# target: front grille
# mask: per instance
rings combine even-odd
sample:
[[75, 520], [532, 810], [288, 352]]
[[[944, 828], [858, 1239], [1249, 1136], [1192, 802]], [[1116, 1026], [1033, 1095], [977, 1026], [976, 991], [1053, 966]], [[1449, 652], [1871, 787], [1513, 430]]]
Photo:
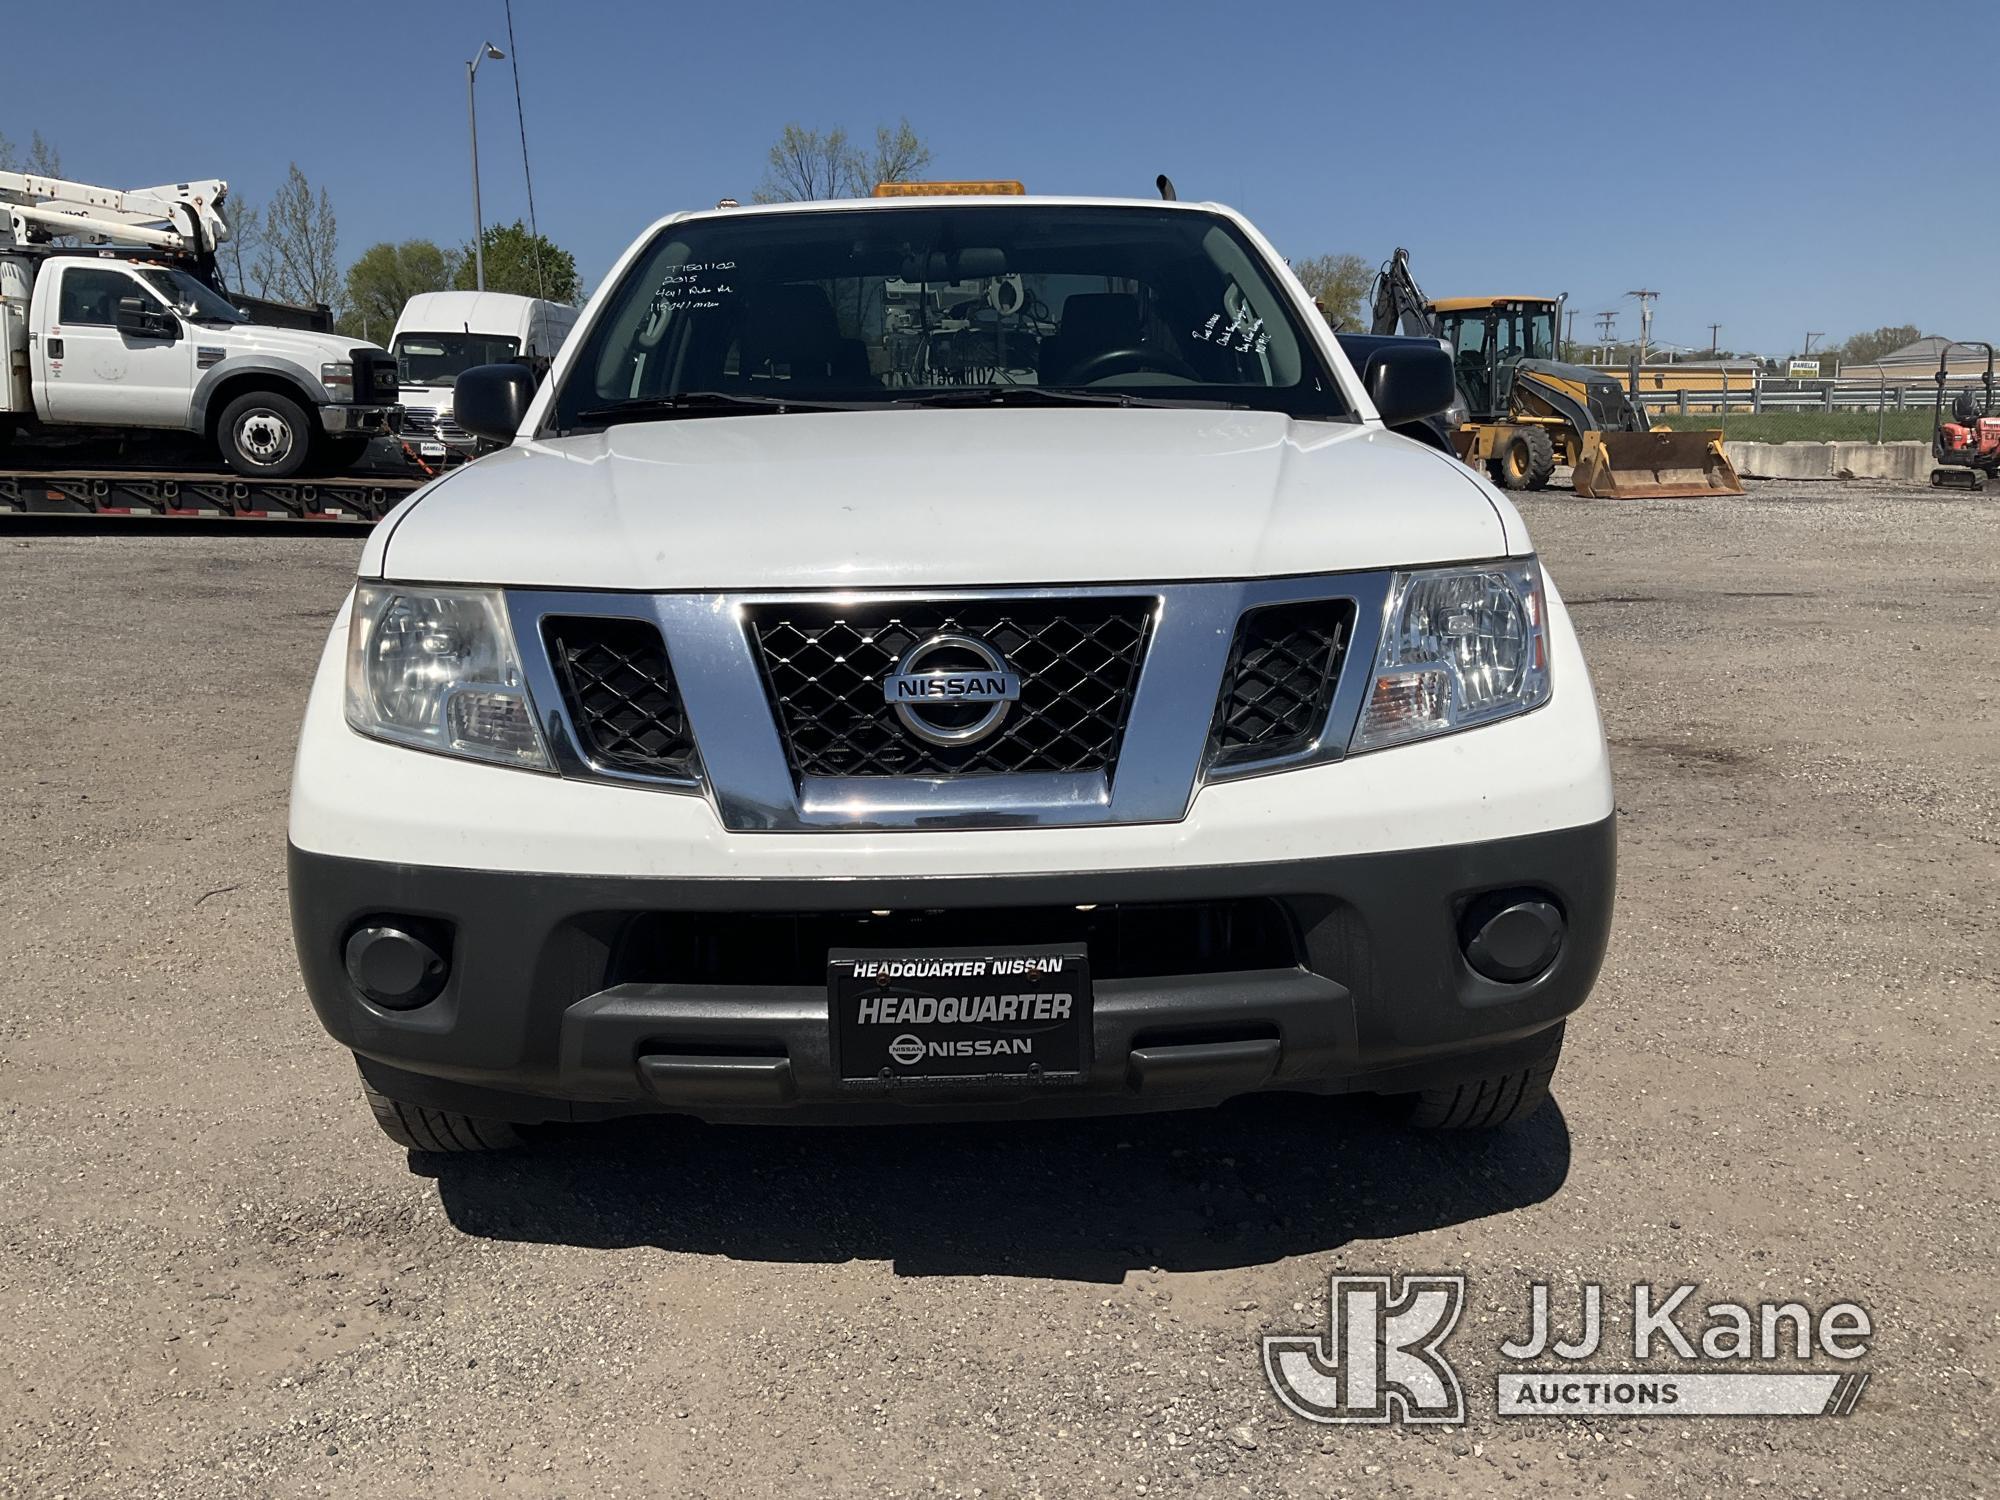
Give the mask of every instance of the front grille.
[[[1111, 771], [1115, 766], [1155, 606], [1149, 598], [1083, 599], [874, 602], [855, 605], [788, 603], [752, 606], [749, 623], [795, 777], [948, 775]], [[885, 699], [884, 682], [911, 648], [940, 633], [972, 636], [998, 650], [1021, 679], [1021, 695], [995, 731], [975, 744], [940, 747], [911, 734]]]
[[1246, 613], [1239, 622], [1211, 733], [1211, 767], [1225, 767], [1276, 759], [1302, 751], [1313, 744], [1328, 716], [1355, 613], [1351, 600], [1325, 600], [1269, 606]]
[[437, 413], [434, 407], [404, 406], [402, 431], [405, 436], [431, 436], [437, 427]]
[[1088, 952], [1095, 981], [1294, 968], [1306, 962], [1300, 939], [1284, 905], [1272, 897], [1253, 897], [1165, 903], [1109, 903], [1087, 906], [828, 912], [649, 912], [633, 915], [615, 944], [604, 983], [688, 984], [706, 986], [825, 986], [829, 951], [838, 948], [889, 950], [968, 947], [996, 950], [1027, 944], [1082, 943]]
[[658, 628], [648, 621], [627, 618], [551, 616], [542, 621], [544, 642], [582, 751], [603, 769], [654, 776], [687, 777], [696, 773], [695, 748]]

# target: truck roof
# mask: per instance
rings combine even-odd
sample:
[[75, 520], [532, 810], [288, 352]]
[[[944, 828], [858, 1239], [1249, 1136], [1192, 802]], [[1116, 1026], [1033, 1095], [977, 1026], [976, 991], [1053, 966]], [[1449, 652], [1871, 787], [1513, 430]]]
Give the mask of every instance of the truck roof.
[[[409, 299], [398, 318], [397, 328], [437, 332], [456, 331], [467, 327], [482, 332], [514, 331], [520, 327], [529, 308], [542, 299], [501, 292], [455, 291], [418, 293]], [[551, 302], [551, 306], [567, 306]]]
[[715, 216], [735, 216], [862, 209], [890, 213], [946, 203], [956, 206], [1033, 207], [1131, 207], [1183, 211], [1234, 213], [1221, 204], [1145, 197], [938, 193], [774, 203], [750, 203], [667, 215], [672, 219]]
[[1449, 312], [1487, 309], [1500, 303], [1555, 303], [1559, 298], [1545, 294], [1500, 294], [1484, 296], [1462, 296], [1436, 299], [1429, 305], [1434, 312]]

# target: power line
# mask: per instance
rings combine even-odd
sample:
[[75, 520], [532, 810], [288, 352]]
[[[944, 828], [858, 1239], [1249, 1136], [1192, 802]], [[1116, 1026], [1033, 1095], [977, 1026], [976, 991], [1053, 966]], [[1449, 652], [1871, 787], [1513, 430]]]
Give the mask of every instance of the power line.
[[542, 260], [542, 247], [537, 227], [524, 116], [522, 108], [519, 74], [519, 54], [515, 39], [510, 0], [506, 0], [507, 29], [509, 37], [508, 52], [513, 79], [527, 196], [532, 255], [534, 263], [538, 297], [544, 297], [546, 292]]

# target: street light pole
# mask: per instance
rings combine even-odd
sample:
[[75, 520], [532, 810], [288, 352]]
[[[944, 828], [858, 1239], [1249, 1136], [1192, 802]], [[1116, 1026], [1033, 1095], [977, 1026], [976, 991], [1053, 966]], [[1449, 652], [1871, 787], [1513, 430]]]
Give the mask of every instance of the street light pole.
[[473, 201], [475, 220], [475, 286], [478, 291], [485, 291], [483, 260], [483, 219], [480, 196], [480, 178], [478, 160], [476, 105], [474, 82], [478, 64], [486, 58], [502, 60], [506, 54], [488, 41], [467, 64], [468, 108], [470, 130]]

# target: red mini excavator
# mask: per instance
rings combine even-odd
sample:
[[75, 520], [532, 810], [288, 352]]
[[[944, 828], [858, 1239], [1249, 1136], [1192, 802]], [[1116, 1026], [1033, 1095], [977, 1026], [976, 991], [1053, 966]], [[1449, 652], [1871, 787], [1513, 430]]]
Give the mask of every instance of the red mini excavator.
[[[1949, 343], [1941, 347], [1934, 412], [1933, 456], [1936, 464], [1931, 473], [1932, 486], [1982, 489], [1987, 478], [2000, 473], [2000, 416], [1994, 412], [1995, 387], [1994, 382], [1995, 350], [1989, 343]], [[1985, 350], [1984, 409], [1970, 390], [1961, 390], [1953, 400], [1947, 417], [1944, 400], [1950, 351], [1959, 347]]]

